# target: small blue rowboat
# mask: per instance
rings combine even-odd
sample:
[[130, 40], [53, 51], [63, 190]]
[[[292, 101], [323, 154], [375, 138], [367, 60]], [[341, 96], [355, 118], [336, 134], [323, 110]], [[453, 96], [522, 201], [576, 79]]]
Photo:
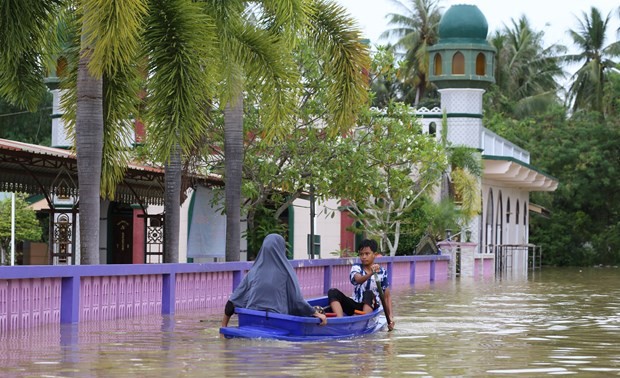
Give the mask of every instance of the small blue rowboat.
[[[368, 334], [376, 332], [386, 324], [385, 317], [380, 314], [384, 311], [379, 308], [370, 313], [351, 316], [338, 317], [328, 317], [327, 324], [323, 326], [319, 326], [320, 320], [314, 317], [304, 317], [240, 308], [236, 308], [235, 312], [238, 316], [238, 327], [222, 327], [219, 332], [227, 338], [264, 338], [291, 341], [310, 341], [346, 338]], [[328, 300], [326, 296], [309, 300], [310, 305], [324, 307], [328, 306]]]

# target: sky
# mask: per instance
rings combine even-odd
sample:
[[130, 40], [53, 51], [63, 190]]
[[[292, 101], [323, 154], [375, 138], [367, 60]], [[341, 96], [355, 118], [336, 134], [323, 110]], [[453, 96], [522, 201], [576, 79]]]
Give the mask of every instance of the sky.
[[[584, 11], [588, 13], [592, 5], [601, 11], [603, 17], [612, 12], [610, 24], [611, 28], [606, 41], [606, 46], [617, 39], [616, 31], [620, 25], [618, 14], [619, 0], [520, 0], [516, 1], [496, 0], [438, 0], [443, 14], [450, 6], [458, 4], [469, 4], [476, 5], [485, 16], [489, 25], [489, 33], [511, 24], [511, 19], [518, 19], [523, 13], [527, 16], [534, 30], [545, 32], [545, 47], [555, 43], [564, 45], [571, 50], [573, 46], [566, 30], [578, 28], [577, 16], [581, 16]], [[380, 34], [388, 28], [387, 21], [385, 15], [389, 13], [402, 13], [392, 0], [336, 0], [336, 2], [345, 7], [361, 28], [365, 37], [370, 39], [372, 45], [383, 44], [387, 42], [379, 39]], [[401, 0], [406, 4], [410, 4], [412, 0]]]

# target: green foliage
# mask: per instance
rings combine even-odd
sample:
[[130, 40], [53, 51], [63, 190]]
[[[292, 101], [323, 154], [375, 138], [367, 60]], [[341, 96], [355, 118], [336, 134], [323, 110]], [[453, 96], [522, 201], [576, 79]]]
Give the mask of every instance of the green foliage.
[[0, 138], [14, 140], [23, 142], [49, 146], [51, 143], [51, 117], [52, 97], [49, 91], [45, 96], [37, 111], [33, 112], [29, 112], [21, 108], [9, 104], [0, 98]]
[[276, 233], [280, 235], [285, 235], [289, 227], [274, 216], [275, 210], [269, 208], [264, 206], [259, 206], [255, 212], [254, 225], [252, 228], [247, 230], [246, 234], [248, 253], [248, 260], [254, 260], [256, 257], [262, 245], [264, 238], [271, 233]]
[[377, 52], [373, 54], [371, 64], [371, 69], [369, 73], [370, 79], [372, 105], [381, 108], [388, 106], [389, 103], [401, 100], [403, 95], [402, 90], [402, 83], [399, 77], [399, 64], [396, 60], [394, 50], [386, 46], [377, 46]]
[[438, 28], [441, 17], [441, 13], [438, 0], [410, 0], [406, 1], [394, 0], [394, 4], [398, 6], [400, 13], [391, 13], [387, 15], [388, 21], [391, 28], [383, 33], [382, 37], [394, 37], [398, 38], [394, 48], [406, 50], [403, 68], [400, 73], [401, 80], [406, 83], [408, 88], [413, 90], [404, 96], [408, 103], [418, 106], [428, 93], [433, 87], [429, 80], [429, 59], [428, 48], [436, 43], [439, 37]]
[[544, 112], [555, 104], [560, 103], [558, 92], [560, 87], [556, 81], [563, 77], [558, 56], [566, 52], [565, 47], [559, 45], [543, 46], [543, 32], [533, 30], [526, 16], [522, 16], [517, 20], [513, 19], [511, 24], [495, 32], [490, 39], [490, 43], [496, 48], [494, 68], [495, 85], [490, 88], [485, 96], [487, 107], [494, 111], [518, 117], [522, 117], [529, 114]]
[[620, 263], [616, 251], [620, 250], [616, 234], [620, 213], [620, 197], [617, 189], [620, 185], [620, 123], [616, 117], [600, 118], [600, 114], [580, 112], [567, 119], [563, 109], [559, 108], [545, 114], [520, 121], [506, 119], [499, 122], [499, 117], [491, 120], [493, 128], [504, 137], [517, 139], [522, 146], [532, 152], [532, 163], [543, 171], [552, 173], [559, 181], [558, 189], [553, 193], [532, 193], [531, 201], [550, 209], [551, 215], [549, 219], [536, 215], [531, 215], [530, 232], [530, 241], [543, 246], [543, 259], [546, 264], [557, 265], [583, 265]]
[[387, 246], [391, 255], [395, 255], [399, 242], [401, 223], [406, 220], [404, 216], [418, 200], [431, 191], [447, 165], [445, 150], [433, 137], [422, 133], [412, 108], [402, 104], [394, 103], [383, 112], [372, 110], [363, 113], [360, 124], [353, 138], [343, 138], [338, 155], [344, 157], [335, 161], [331, 171], [334, 176], [331, 186], [334, 198], [348, 198], [352, 217], [361, 223], [364, 230], [369, 236], [378, 238], [382, 247]]
[[569, 99], [572, 103], [572, 108], [575, 112], [580, 110], [589, 111], [595, 111], [604, 114], [605, 108], [604, 98], [609, 75], [612, 70], [618, 63], [616, 59], [620, 57], [620, 40], [607, 44], [606, 38], [609, 27], [611, 12], [604, 18], [598, 8], [591, 7], [589, 13], [583, 11], [576, 30], [569, 30], [569, 34], [579, 51], [575, 54], [564, 55], [563, 59], [570, 63], [578, 63], [582, 65], [572, 77], [569, 92]]
[[25, 4], [19, 0], [5, 0], [0, 3], [0, 55], [0, 96], [19, 108], [25, 108], [31, 111], [35, 111], [45, 93], [45, 88], [43, 81], [45, 71], [41, 63], [51, 51], [51, 47], [55, 42], [54, 35], [50, 35], [48, 27], [57, 15], [62, 2], [57, 0], [29, 2]]
[[[24, 199], [24, 195], [16, 195], [15, 202], [15, 241], [37, 241], [41, 240], [42, 234], [42, 229], [34, 211], [28, 208], [28, 204]], [[10, 252], [12, 203], [11, 196], [0, 201], [0, 253], [4, 253], [5, 257], [4, 261], [9, 261]]]
[[[427, 232], [430, 219], [429, 209], [433, 202], [428, 196], [422, 196], [419, 200], [403, 213], [403, 219], [400, 231], [400, 238], [397, 250], [395, 255], [411, 255], [421, 239]], [[394, 238], [393, 234], [389, 237]]]

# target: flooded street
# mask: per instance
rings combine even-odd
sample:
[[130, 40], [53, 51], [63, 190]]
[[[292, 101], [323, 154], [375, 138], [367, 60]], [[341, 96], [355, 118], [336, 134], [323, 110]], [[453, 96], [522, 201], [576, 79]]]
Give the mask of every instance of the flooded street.
[[39, 328], [2, 336], [0, 340], [0, 357], [5, 377], [195, 377], [218, 376], [277, 377], [358, 376], [368, 377], [427, 376], [437, 377], [454, 376], [514, 376], [525, 377], [554, 375], [601, 376], [620, 376], [620, 268], [561, 269], [546, 268], [531, 274], [527, 279], [500, 279], [473, 282], [458, 281], [393, 291], [396, 330], [348, 340], [306, 343], [259, 340], [221, 340], [218, 334], [220, 316], [205, 316], [198, 313], [184, 313], [171, 317], [121, 320], [117, 322], [89, 323], [78, 326]]

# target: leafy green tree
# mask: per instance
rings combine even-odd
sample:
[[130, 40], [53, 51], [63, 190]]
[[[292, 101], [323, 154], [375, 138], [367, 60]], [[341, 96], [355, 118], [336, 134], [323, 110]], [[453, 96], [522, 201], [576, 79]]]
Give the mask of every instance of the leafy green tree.
[[567, 62], [581, 64], [581, 66], [572, 77], [569, 92], [569, 99], [572, 103], [572, 111], [585, 110], [595, 111], [603, 115], [605, 110], [604, 102], [605, 88], [609, 80], [609, 72], [617, 66], [618, 62], [613, 60], [620, 57], [620, 41], [616, 41], [606, 45], [606, 40], [611, 14], [610, 12], [604, 19], [599, 9], [592, 6], [589, 13], [582, 12], [582, 18], [578, 20], [578, 29], [568, 31], [574, 43], [579, 49], [579, 53], [563, 56]]
[[51, 144], [51, 117], [52, 97], [50, 93], [46, 93], [38, 109], [34, 112], [30, 112], [26, 109], [13, 106], [0, 98], [0, 138], [48, 146]]
[[432, 191], [447, 166], [446, 155], [441, 144], [436, 142], [434, 137], [422, 133], [412, 108], [402, 104], [392, 104], [385, 112], [370, 110], [364, 114], [354, 136], [344, 139], [339, 155], [347, 157], [333, 162], [337, 165], [331, 169], [335, 177], [331, 183], [333, 196], [348, 199], [351, 215], [362, 224], [362, 228], [369, 236], [378, 238], [389, 251], [390, 255], [394, 256], [398, 247], [400, 235], [400, 228], [406, 214], [416, 202]]
[[413, 0], [405, 1], [394, 0], [394, 3], [400, 7], [402, 13], [391, 13], [387, 15], [390, 28], [381, 35], [382, 38], [398, 38], [393, 48], [405, 51], [405, 66], [402, 72], [404, 81], [411, 84], [414, 92], [412, 98], [413, 105], [417, 106], [432, 86], [428, 79], [429, 73], [429, 59], [428, 48], [438, 42], [438, 28], [441, 17], [441, 11], [437, 0]]
[[[20, 195], [16, 195], [15, 202], [15, 241], [40, 241], [42, 234], [42, 230], [35, 213], [32, 209], [28, 208], [28, 203], [24, 200], [24, 196]], [[2, 263], [10, 263], [10, 247], [12, 232], [12, 200], [10, 196], [0, 201], [0, 252], [2, 255]]]

